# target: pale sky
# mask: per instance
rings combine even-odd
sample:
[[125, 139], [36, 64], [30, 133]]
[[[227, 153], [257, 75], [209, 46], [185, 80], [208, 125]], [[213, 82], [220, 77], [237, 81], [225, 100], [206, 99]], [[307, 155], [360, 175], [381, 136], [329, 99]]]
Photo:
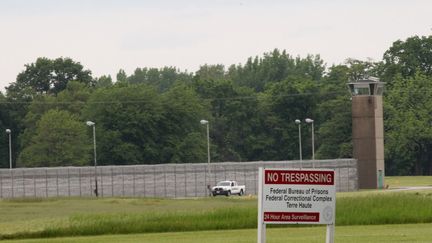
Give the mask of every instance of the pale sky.
[[153, 67], [174, 66], [194, 73], [202, 64], [222, 64], [226, 66], [245, 62], [248, 57], [259, 55], [277, 48], [286, 49], [289, 54], [303, 57], [309, 54], [320, 54], [327, 66], [343, 63], [346, 58], [381, 60], [383, 52], [388, 49], [394, 41], [416, 35], [432, 35], [432, 0], [279, 0], [155, 0], [151, 1], [123, 0], [0, 0], [0, 90], [15, 80], [18, 73], [25, 69], [23, 65], [34, 62], [39, 57], [55, 58], [60, 57], [70, 57], [92, 71], [93, 76], [110, 75], [114, 78], [119, 69], [124, 69], [129, 76], [138, 67]]

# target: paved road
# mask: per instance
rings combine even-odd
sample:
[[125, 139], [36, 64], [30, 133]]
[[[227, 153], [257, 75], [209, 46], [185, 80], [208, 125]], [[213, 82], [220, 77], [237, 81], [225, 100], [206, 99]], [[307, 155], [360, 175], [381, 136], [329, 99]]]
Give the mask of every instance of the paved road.
[[413, 187], [406, 187], [390, 189], [384, 190], [384, 191], [388, 192], [403, 191], [420, 190], [432, 190], [432, 186], [417, 186]]

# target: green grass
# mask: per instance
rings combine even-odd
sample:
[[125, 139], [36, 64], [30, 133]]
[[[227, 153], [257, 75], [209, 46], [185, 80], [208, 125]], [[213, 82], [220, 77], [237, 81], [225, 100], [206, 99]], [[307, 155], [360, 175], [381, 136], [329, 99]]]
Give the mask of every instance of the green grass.
[[[65, 236], [82, 236], [112, 234], [154, 233], [238, 229], [249, 229], [256, 228], [257, 220], [257, 200], [253, 197], [227, 197], [210, 198], [186, 199], [112, 198], [67, 198], [0, 200], [0, 239], [39, 238]], [[423, 223], [432, 223], [432, 190], [428, 190], [408, 192], [391, 192], [384, 190], [375, 190], [345, 193], [338, 193], [337, 198], [336, 226]], [[422, 177], [418, 179], [408, 178], [389, 178], [404, 185], [425, 185], [427, 180]]]
[[[14, 201], [5, 201], [0, 203], [0, 213], [6, 215], [1, 219], [0, 228], [0, 237], [4, 239], [21, 238], [42, 238], [46, 237], [144, 233], [192, 231], [239, 229], [248, 229], [255, 228], [257, 223], [257, 209], [256, 198], [223, 197], [225, 198], [182, 199], [56, 199], [30, 201], [26, 200]], [[402, 224], [407, 223], [432, 223], [432, 193], [408, 192], [393, 193], [367, 194], [362, 193], [357, 196], [342, 196], [337, 198], [336, 226], [353, 225]], [[27, 215], [31, 210], [35, 217]], [[45, 213], [49, 217], [44, 217]]]
[[[199, 243], [203, 242], [210, 243], [251, 243], [256, 242], [256, 229], [247, 229], [243, 230], [229, 230], [186, 232], [160, 233], [139, 234], [94, 236], [86, 237], [70, 237], [46, 239], [32, 239], [8, 241], [2, 241], [6, 243], [43, 243], [82, 243], [86, 242], [99, 243], [113, 243], [122, 242], [126, 243], [139, 242], [164, 243]], [[430, 242], [432, 238], [432, 224], [405, 224], [403, 225], [385, 225], [363, 226], [344, 226], [336, 227], [335, 236], [335, 242], [354, 243], [362, 243], [366, 242], [371, 243], [410, 242]], [[306, 243], [321, 243], [325, 241], [325, 227], [284, 228], [267, 229], [267, 243], [273, 243], [299, 242]]]
[[118, 222], [117, 217], [125, 220], [130, 219], [135, 220], [140, 217], [148, 217], [157, 214], [166, 217], [167, 215], [205, 212], [209, 212], [215, 209], [219, 210], [242, 207], [251, 208], [256, 208], [256, 199], [243, 197], [233, 197], [229, 198], [174, 199], [159, 199], [127, 198], [105, 198], [101, 199], [81, 198], [66, 198], [34, 199], [4, 200], [0, 201], [0, 238], [6, 235], [20, 235], [22, 236], [39, 232], [57, 229], [57, 230], [70, 227], [76, 229], [84, 219], [93, 222], [90, 218], [98, 219], [102, 217], [106, 219], [112, 218]]
[[366, 225], [389, 224], [420, 223], [428, 223], [432, 222], [432, 192], [428, 193], [411, 192], [409, 193], [390, 193], [374, 194], [356, 197], [345, 197], [337, 199], [336, 218], [336, 225]]
[[385, 177], [385, 184], [389, 186], [389, 188], [397, 188], [411, 186], [432, 186], [432, 176], [392, 176], [390, 177]]
[[[113, 214], [91, 215], [82, 215], [70, 217], [68, 226], [51, 226], [42, 231], [31, 234], [25, 234], [22, 236], [39, 237], [46, 237], [76, 235], [85, 235], [114, 234], [162, 232], [197, 231], [208, 230], [252, 228], [256, 226], [256, 211], [252, 208], [239, 208], [222, 208], [209, 211], [183, 212], [150, 212], [143, 214]], [[19, 237], [22, 235], [18, 234], [13, 237]]]

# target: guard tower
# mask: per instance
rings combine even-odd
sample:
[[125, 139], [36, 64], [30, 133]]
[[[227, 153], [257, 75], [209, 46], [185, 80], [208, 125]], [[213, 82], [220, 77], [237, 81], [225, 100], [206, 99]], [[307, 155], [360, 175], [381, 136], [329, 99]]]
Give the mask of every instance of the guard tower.
[[383, 188], [384, 184], [384, 140], [383, 117], [383, 110], [382, 95], [385, 83], [374, 77], [369, 77], [348, 83], [349, 88], [352, 96], [352, 129], [353, 151], [353, 157], [358, 160], [359, 189], [370, 189]]

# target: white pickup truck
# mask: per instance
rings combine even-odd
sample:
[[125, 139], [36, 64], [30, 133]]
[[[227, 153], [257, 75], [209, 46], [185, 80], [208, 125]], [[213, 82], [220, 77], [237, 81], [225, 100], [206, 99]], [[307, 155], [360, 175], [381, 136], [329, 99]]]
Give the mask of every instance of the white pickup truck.
[[230, 196], [232, 194], [237, 194], [240, 196], [242, 196], [245, 192], [245, 185], [237, 185], [239, 184], [235, 181], [219, 181], [216, 186], [212, 187], [212, 194], [213, 196], [222, 195]]

